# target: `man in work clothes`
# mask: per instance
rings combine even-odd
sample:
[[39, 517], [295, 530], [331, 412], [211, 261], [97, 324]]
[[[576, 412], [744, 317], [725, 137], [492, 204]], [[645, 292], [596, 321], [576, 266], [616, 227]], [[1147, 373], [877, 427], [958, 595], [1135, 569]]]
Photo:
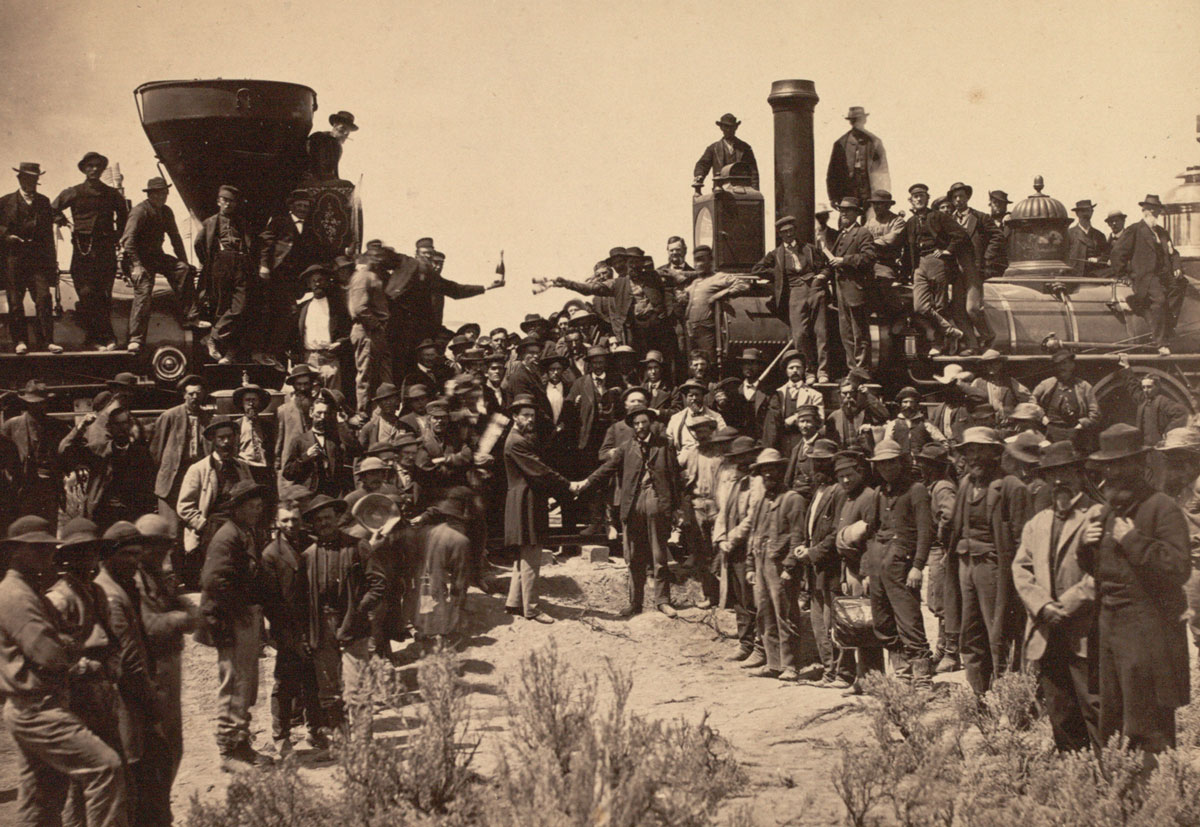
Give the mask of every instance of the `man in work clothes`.
[[58, 278], [56, 251], [53, 232], [53, 210], [47, 197], [37, 192], [38, 179], [43, 173], [37, 163], [22, 162], [17, 169], [19, 190], [0, 199], [0, 249], [3, 253], [3, 278], [7, 296], [9, 331], [16, 354], [28, 352], [28, 336], [24, 305], [25, 293], [31, 294], [35, 306], [38, 330], [43, 348], [52, 353], [60, 353], [63, 347], [53, 342], [54, 324], [51, 290]]
[[775, 221], [781, 244], [751, 269], [751, 275], [766, 277], [769, 272], [773, 281], [774, 312], [788, 322], [795, 350], [804, 356], [806, 374], [822, 382], [828, 382], [826, 295], [827, 275], [822, 271], [827, 259], [815, 245], [798, 242], [796, 217], [788, 215]]
[[239, 347], [244, 325], [243, 315], [255, 270], [251, 256], [252, 238], [237, 210], [240, 200], [240, 191], [233, 186], [223, 185], [218, 190], [218, 212], [204, 221], [195, 240], [195, 250], [201, 271], [202, 292], [216, 321], [206, 342], [210, 357], [222, 364], [230, 364]]

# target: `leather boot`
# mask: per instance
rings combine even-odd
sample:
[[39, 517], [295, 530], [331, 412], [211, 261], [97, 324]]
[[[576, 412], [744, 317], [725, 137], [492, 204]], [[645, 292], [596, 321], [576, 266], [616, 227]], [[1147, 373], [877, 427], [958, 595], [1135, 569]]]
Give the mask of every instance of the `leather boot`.
[[962, 668], [960, 659], [958, 654], [947, 652], [938, 663], [935, 670], [936, 674], [944, 674], [960, 670]]
[[920, 657], [911, 660], [913, 682], [915, 686], [923, 688], [930, 688], [932, 684], [933, 665], [931, 659], [927, 657]]
[[892, 668], [893, 676], [906, 682], [911, 682], [913, 675], [913, 664], [905, 657], [903, 653], [897, 650], [888, 650], [888, 658]]

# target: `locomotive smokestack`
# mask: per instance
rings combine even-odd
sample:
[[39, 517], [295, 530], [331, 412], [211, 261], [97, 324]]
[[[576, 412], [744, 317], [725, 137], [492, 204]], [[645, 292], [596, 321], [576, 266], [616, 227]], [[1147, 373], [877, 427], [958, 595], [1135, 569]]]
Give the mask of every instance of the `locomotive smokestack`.
[[797, 218], [799, 240], [814, 242], [814, 155], [813, 110], [819, 99], [811, 80], [778, 80], [773, 83], [768, 99], [774, 113], [775, 183], [775, 219], [790, 214]]

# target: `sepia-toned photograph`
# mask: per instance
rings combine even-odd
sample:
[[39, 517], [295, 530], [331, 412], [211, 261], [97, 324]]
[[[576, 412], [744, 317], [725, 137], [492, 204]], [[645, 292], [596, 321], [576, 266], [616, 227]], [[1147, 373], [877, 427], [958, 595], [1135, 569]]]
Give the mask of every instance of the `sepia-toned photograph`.
[[90, 0], [40, 5], [0, 0], [0, 144], [11, 178], [0, 194], [0, 824], [18, 827], [804, 827], [1195, 827], [1200, 819], [1200, 499], [1200, 6], [1191, 0], [754, 2], [394, 2]]

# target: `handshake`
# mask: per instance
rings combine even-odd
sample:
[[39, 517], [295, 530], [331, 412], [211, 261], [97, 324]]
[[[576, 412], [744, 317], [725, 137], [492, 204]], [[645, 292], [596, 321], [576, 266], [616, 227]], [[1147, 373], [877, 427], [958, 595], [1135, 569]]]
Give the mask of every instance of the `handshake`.
[[569, 490], [572, 495], [577, 495], [588, 489], [590, 482], [587, 479], [583, 480], [570, 482], [569, 486]]

